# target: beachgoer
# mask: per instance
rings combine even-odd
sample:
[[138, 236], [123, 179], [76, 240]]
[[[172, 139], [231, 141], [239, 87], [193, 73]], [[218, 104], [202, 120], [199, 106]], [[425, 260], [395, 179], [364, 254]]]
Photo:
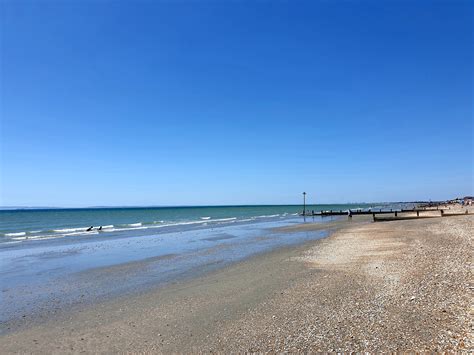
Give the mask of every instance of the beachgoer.
[[91, 226], [85, 231], [91, 231], [93, 228], [93, 226]]
[[100, 232], [102, 230], [102, 226], [101, 225], [98, 229]]

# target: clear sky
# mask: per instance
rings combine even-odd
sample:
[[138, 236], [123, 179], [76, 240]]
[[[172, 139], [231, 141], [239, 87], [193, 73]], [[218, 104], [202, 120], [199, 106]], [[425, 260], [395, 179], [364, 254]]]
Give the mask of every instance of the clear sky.
[[302, 190], [307, 192], [309, 203], [444, 199], [473, 193], [473, 1], [465, 1], [139, 1], [32, 1], [2, 0], [1, 5], [1, 178], [0, 205], [51, 206], [242, 204], [300, 203]]

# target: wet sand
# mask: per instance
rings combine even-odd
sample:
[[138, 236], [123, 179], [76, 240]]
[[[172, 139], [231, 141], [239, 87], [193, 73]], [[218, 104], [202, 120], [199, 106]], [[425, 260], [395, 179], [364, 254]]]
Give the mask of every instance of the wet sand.
[[[209, 228], [197, 228], [176, 233], [164, 233], [124, 237], [91, 238], [91, 240], [59, 239], [21, 243], [14, 245], [0, 245], [0, 335], [15, 328], [12, 324], [35, 323], [42, 323], [52, 315], [126, 295], [140, 294], [176, 281], [204, 275], [240, 260], [287, 245], [297, 245], [303, 242], [327, 236], [327, 232], [275, 233], [270, 229], [300, 223], [302, 218], [296, 217], [253, 223], [235, 224]], [[320, 218], [315, 218], [313, 222], [322, 222]]]
[[[354, 217], [352, 221], [345, 220], [329, 222], [331, 237], [301, 245], [283, 248], [247, 259], [194, 279], [177, 282], [162, 288], [100, 302], [77, 310], [63, 310], [41, 322], [12, 324], [8, 332], [0, 337], [0, 353], [31, 352], [41, 353], [88, 352], [215, 352], [260, 351], [268, 352], [287, 351], [412, 351], [434, 350], [438, 351], [473, 350], [472, 343], [472, 242], [474, 215], [372, 223], [368, 217]], [[322, 224], [307, 224], [279, 229], [281, 233], [319, 231]]]

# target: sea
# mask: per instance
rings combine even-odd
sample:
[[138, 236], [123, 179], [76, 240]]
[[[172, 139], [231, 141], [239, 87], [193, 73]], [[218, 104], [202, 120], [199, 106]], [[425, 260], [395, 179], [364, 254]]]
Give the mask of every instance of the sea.
[[[96, 208], [49, 208], [27, 209], [6, 209], [0, 210], [0, 244], [4, 243], [8, 244], [64, 238], [72, 239], [97, 237], [106, 238], [121, 236], [155, 235], [172, 231], [182, 231], [199, 228], [199, 229], [234, 224], [251, 224], [266, 221], [277, 221], [292, 220], [300, 214], [304, 208], [300, 205], [264, 205], [260, 206], [210, 206], [188, 207], [136, 207]], [[355, 204], [310, 205], [306, 206], [306, 211], [337, 210], [361, 209], [383, 207], [391, 204], [364, 204]]]

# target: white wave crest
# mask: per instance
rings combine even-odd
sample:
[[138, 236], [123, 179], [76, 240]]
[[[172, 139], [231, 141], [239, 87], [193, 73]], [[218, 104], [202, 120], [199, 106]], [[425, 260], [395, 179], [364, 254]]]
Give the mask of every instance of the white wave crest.
[[134, 230], [133, 231], [137, 230], [148, 229], [148, 227], [142, 226], [140, 227], [122, 228], [109, 228], [105, 230], [102, 231], [105, 232], [113, 232], [130, 231]]
[[212, 217], [199, 217], [203, 220], [208, 220]]
[[228, 218], [216, 219], [212, 221], [218, 222], [222, 222], [236, 220], [237, 218], [235, 217], [231, 217], [233, 218]]
[[53, 230], [54, 232], [59, 233], [67, 233], [76, 232], [85, 231], [89, 228], [82, 227], [84, 228], [71, 228], [57, 229]]
[[129, 227], [138, 227], [142, 226], [142, 223], [132, 223], [127, 225]]
[[10, 239], [17, 241], [27, 240], [29, 238], [25, 236], [21, 236], [23, 237], [13, 237]]
[[190, 221], [184, 222], [172, 223], [165, 225], [168, 226], [173, 226], [186, 225], [199, 224], [206, 223], [206, 221], [204, 220], [201, 220], [197, 221]]
[[26, 234], [26, 232], [18, 232], [14, 233], [5, 233], [5, 236], [10, 237], [16, 237], [25, 236]]

